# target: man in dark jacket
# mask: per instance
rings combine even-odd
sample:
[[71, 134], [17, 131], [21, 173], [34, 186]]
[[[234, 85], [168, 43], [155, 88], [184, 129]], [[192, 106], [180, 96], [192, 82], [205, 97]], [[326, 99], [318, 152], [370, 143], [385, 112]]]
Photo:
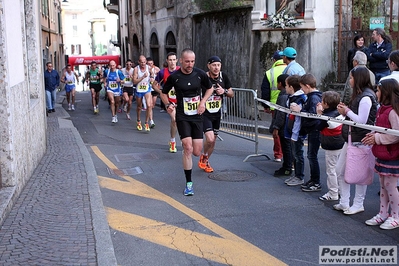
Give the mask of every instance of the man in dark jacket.
[[392, 50], [392, 41], [389, 35], [388, 36], [382, 28], [377, 28], [373, 30], [372, 37], [374, 41], [368, 48], [367, 58], [369, 62], [369, 67], [371, 71], [375, 74], [375, 79], [376, 83], [383, 77], [389, 75], [390, 71], [387, 61], [390, 54]]
[[51, 62], [47, 62], [46, 65], [47, 69], [44, 73], [45, 90], [46, 94], [46, 103], [47, 111], [48, 113], [55, 112], [54, 105], [56, 97], [56, 90], [59, 85], [60, 81], [60, 79], [59, 75], [57, 71], [53, 69], [53, 66]]

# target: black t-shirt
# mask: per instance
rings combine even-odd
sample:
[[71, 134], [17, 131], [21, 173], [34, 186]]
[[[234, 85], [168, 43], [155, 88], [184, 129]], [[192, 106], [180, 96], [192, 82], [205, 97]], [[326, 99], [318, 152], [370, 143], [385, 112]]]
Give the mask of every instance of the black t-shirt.
[[212, 88], [212, 84], [209, 79], [207, 75], [203, 70], [196, 68], [189, 74], [185, 74], [179, 69], [169, 76], [162, 90], [163, 93], [166, 94], [174, 87], [176, 94], [177, 101], [176, 112], [176, 121], [202, 121], [202, 116], [197, 114], [197, 110], [200, 101], [202, 97], [202, 88]]
[[[208, 100], [206, 104], [206, 111], [203, 113], [208, 117], [220, 117], [221, 115], [221, 110], [223, 98], [224, 95], [217, 95], [214, 90], [212, 95]], [[212, 85], [217, 84], [219, 84], [222, 88], [227, 89], [231, 88], [232, 87], [230, 81], [228, 77], [225, 73], [220, 72], [219, 77], [215, 79], [209, 77], [210, 81], [211, 81]], [[204, 88], [203, 93], [204, 95], [206, 91]]]

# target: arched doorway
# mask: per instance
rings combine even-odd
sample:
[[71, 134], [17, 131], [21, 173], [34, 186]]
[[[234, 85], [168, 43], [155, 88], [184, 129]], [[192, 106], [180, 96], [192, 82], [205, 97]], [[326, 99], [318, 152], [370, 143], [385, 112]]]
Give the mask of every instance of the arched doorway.
[[177, 53], [177, 49], [176, 40], [174, 35], [172, 31], [169, 31], [166, 36], [165, 45], [165, 54], [168, 54], [169, 52], [173, 52]]
[[134, 34], [132, 40], [132, 56], [131, 60], [136, 64], [137, 64], [140, 53], [139, 42], [138, 38], [136, 34]]
[[159, 66], [159, 45], [158, 38], [155, 32], [151, 34], [150, 43], [150, 55], [154, 61], [154, 64], [157, 66]]

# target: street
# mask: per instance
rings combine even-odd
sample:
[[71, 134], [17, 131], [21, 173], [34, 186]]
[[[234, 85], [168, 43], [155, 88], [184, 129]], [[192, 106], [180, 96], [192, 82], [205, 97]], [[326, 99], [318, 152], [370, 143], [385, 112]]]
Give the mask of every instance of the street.
[[[370, 245], [397, 245], [399, 238], [397, 230], [385, 230], [365, 225], [364, 221], [379, 213], [378, 176], [369, 187], [365, 202], [365, 212], [348, 216], [331, 208], [337, 202], [322, 202], [317, 198], [327, 191], [325, 170], [324, 151], [319, 150], [319, 161], [321, 169], [323, 190], [319, 192], [302, 192], [299, 187], [289, 187], [284, 184], [284, 178], [275, 178], [272, 173], [280, 167], [280, 163], [269, 161], [264, 157], [254, 157], [243, 163], [245, 156], [254, 153], [254, 143], [222, 132], [210, 161], [216, 172], [208, 175], [197, 167], [198, 158], [193, 158], [193, 181], [195, 194], [192, 198], [183, 196], [185, 181], [182, 165], [181, 144], [177, 138], [177, 153], [169, 153], [168, 148], [170, 119], [168, 113], [160, 113], [158, 105], [154, 110], [155, 128], [148, 133], [136, 131], [134, 103], [131, 113], [132, 120], [127, 120], [124, 113], [118, 114], [119, 123], [111, 124], [111, 112], [106, 101], [100, 100], [100, 113], [94, 116], [91, 105], [91, 94], [87, 91], [77, 93], [76, 111], [68, 111], [74, 125], [78, 130], [94, 163], [98, 178], [118, 265], [319, 265], [319, 246]], [[271, 135], [260, 134], [259, 154], [263, 153], [273, 157]], [[308, 163], [305, 157], [305, 182], [309, 174]], [[144, 121], [145, 111], [140, 119]]]

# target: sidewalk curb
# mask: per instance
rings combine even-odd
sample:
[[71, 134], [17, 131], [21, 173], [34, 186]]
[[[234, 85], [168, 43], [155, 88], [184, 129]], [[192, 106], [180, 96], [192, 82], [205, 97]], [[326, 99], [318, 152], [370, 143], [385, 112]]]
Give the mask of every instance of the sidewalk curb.
[[106, 266], [117, 265], [117, 262], [112, 241], [105, 211], [102, 200], [101, 193], [93, 161], [92, 162], [91, 156], [78, 131], [73, 125], [72, 121], [69, 119], [69, 115], [62, 107], [62, 109], [66, 115], [58, 118], [60, 128], [71, 128], [83, 158], [86, 171], [87, 174], [88, 186], [92, 218], [96, 247], [97, 262], [99, 266]]

